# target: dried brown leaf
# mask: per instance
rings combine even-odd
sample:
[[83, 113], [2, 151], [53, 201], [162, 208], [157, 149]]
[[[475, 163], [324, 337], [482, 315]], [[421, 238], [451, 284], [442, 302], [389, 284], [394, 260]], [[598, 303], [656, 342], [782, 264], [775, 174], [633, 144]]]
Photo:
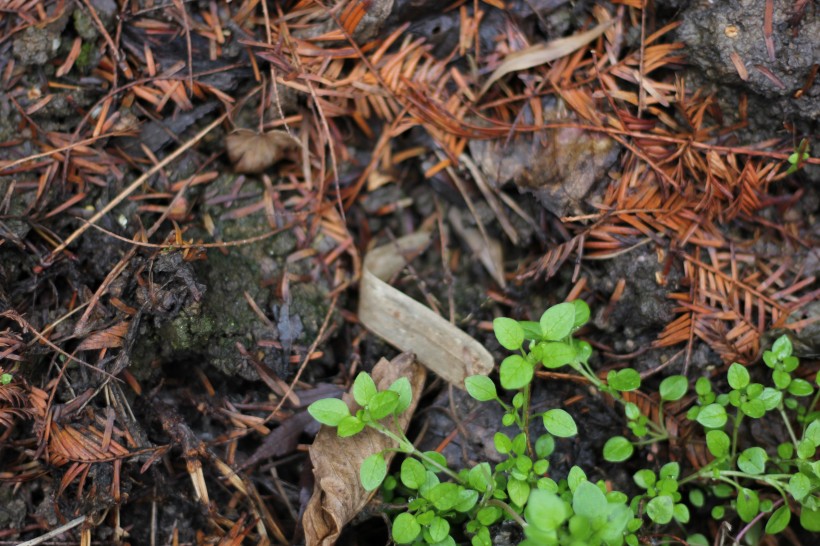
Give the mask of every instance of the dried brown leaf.
[[300, 147], [300, 142], [284, 131], [271, 131], [264, 134], [249, 130], [240, 130], [226, 137], [226, 149], [230, 159], [234, 165], [236, 171], [242, 173], [260, 173], [282, 159], [293, 157], [288, 153]]
[[[310, 448], [310, 456], [314, 469], [315, 482], [314, 490], [305, 510], [303, 522], [307, 546], [319, 545], [329, 546], [335, 543], [343, 528], [367, 503], [376, 491], [366, 492], [360, 483], [359, 470], [362, 462], [371, 455], [394, 446], [392, 441], [369, 427], [351, 438], [339, 438], [334, 428], [323, 426]], [[424, 384], [426, 372], [411, 353], [403, 353], [391, 361], [382, 358], [373, 369], [372, 376], [380, 390], [386, 389], [399, 378], [406, 377], [410, 382], [413, 394], [411, 406], [398, 418], [399, 426], [405, 431], [414, 412]], [[346, 393], [344, 400], [352, 410], [357, 406], [351, 396]], [[384, 455], [388, 466], [395, 453], [387, 450]]]
[[95, 350], [105, 348], [117, 348], [123, 346], [123, 339], [128, 331], [130, 325], [130, 321], [123, 321], [104, 330], [95, 332], [85, 338], [78, 348], [78, 350]]
[[528, 69], [560, 58], [573, 52], [589, 43], [598, 37], [613, 24], [614, 20], [599, 24], [599, 25], [590, 30], [567, 37], [558, 39], [542, 44], [533, 45], [522, 50], [509, 54], [487, 80], [480, 91], [480, 95], [484, 94], [492, 84], [504, 76], [512, 72]]
[[493, 366], [493, 358], [485, 348], [473, 338], [425, 306], [384, 282], [404, 267], [406, 263], [405, 254], [415, 253], [429, 242], [429, 232], [417, 232], [370, 251], [365, 259], [361, 282], [358, 315], [361, 322], [371, 331], [402, 351], [413, 351], [423, 365], [457, 387], [463, 388], [464, 379], [470, 375], [491, 373]]

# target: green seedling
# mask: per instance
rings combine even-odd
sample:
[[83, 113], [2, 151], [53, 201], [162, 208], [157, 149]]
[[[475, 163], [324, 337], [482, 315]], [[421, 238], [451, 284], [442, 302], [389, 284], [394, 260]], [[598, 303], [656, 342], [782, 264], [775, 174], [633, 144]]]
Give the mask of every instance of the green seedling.
[[[476, 401], [500, 404], [504, 414], [492, 442], [504, 459], [496, 465], [483, 461], [468, 469], [451, 470], [441, 453], [418, 451], [403, 433], [397, 419], [411, 404], [410, 382], [400, 380], [381, 392], [367, 373], [359, 373], [351, 391], [360, 408], [353, 414], [342, 400], [319, 400], [308, 409], [319, 422], [336, 428], [340, 437], [352, 436], [369, 427], [395, 442], [391, 449], [404, 455], [398, 474], [389, 475], [383, 452], [365, 459], [359, 471], [362, 486], [370, 491], [380, 488], [385, 501], [402, 508], [394, 514], [391, 534], [397, 544], [453, 545], [466, 537], [473, 546], [492, 546], [491, 527], [503, 521], [513, 521], [523, 530], [523, 546], [576, 545], [634, 546], [642, 542], [641, 532], [654, 536], [671, 525], [685, 532], [693, 511], [712, 506], [711, 516], [719, 520], [735, 516], [744, 524], [736, 538], [754, 542], [764, 533], [774, 534], [784, 531], [795, 513], [804, 529], [820, 532], [820, 462], [813, 459], [820, 440], [820, 413], [815, 410], [820, 392], [811, 383], [796, 376], [799, 362], [787, 337], [781, 337], [762, 358], [771, 371], [772, 387], [753, 382], [746, 367], [734, 363], [727, 371], [728, 393], [717, 394], [710, 379], [701, 376], [694, 385], [696, 400], [686, 415], [703, 428], [703, 438], [713, 461], [682, 478], [680, 464], [672, 461], [657, 468], [641, 468], [632, 476], [641, 493], [631, 498], [621, 492], [608, 490], [602, 481], [592, 482], [581, 467], [573, 466], [567, 476], [556, 480], [549, 471], [557, 439], [577, 436], [579, 430], [572, 416], [560, 407], [534, 413], [529, 401], [536, 370], [568, 367], [622, 406], [631, 438], [615, 434], [604, 444], [603, 459], [613, 463], [626, 461], [642, 448], [671, 438], [664, 421], [664, 405], [683, 400], [690, 391], [688, 378], [678, 375], [665, 378], [658, 386], [659, 411], [656, 419], [650, 419], [622, 394], [641, 388], [641, 374], [630, 368], [610, 371], [604, 382], [589, 365], [593, 347], [572, 335], [590, 319], [589, 307], [581, 300], [551, 306], [537, 322], [497, 318], [492, 325], [499, 343], [512, 353], [499, 366], [499, 383], [514, 396], [501, 398], [492, 378], [476, 375], [465, 379], [466, 390]], [[740, 432], [744, 420], [769, 418], [771, 414], [783, 422], [790, 438], [773, 451], [757, 445], [741, 445]], [[685, 538], [689, 544], [710, 544], [702, 534], [692, 533]], [[511, 436], [500, 430], [514, 425], [519, 432]], [[807, 407], [799, 401], [811, 398]]]

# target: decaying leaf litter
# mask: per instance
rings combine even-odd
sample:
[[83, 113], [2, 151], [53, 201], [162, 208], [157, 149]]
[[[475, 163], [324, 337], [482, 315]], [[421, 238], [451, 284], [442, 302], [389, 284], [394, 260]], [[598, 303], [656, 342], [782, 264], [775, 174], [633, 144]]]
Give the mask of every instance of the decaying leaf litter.
[[[0, 365], [14, 380], [0, 387], [0, 542], [19, 543], [65, 525], [60, 541], [290, 544], [321, 540], [300, 522], [314, 490], [314, 475], [305, 451], [317, 429], [303, 410], [313, 400], [343, 392], [357, 372], [397, 353], [372, 332], [404, 350], [415, 350], [391, 338], [418, 315], [389, 324], [368, 286], [367, 251], [376, 246], [399, 249], [404, 235], [425, 240], [406, 260], [409, 266], [378, 281], [401, 309], [425, 309], [480, 348], [499, 354], [488, 333], [493, 316], [535, 317], [551, 303], [582, 297], [598, 310], [593, 327], [583, 333], [600, 350], [602, 374], [629, 361], [648, 375], [713, 373], [734, 360], [752, 365], [773, 329], [787, 329], [817, 353], [816, 160], [809, 155], [791, 175], [788, 157], [816, 127], [817, 65], [784, 74], [785, 47], [810, 36], [818, 15], [802, 3], [755, 2], [749, 17], [766, 30], [759, 42], [726, 26], [712, 46], [729, 56], [734, 38], [744, 40], [720, 77], [751, 87], [708, 87], [708, 71], [685, 70], [689, 58], [701, 63], [708, 52], [678, 41], [718, 15], [676, 17], [680, 2], [455, 2], [446, 9], [405, 2], [122, 2], [91, 0], [73, 3], [19, 0], [0, 12]], [[430, 378], [410, 432], [462, 465], [488, 436], [481, 417], [469, 412], [459, 390]], [[543, 396], [603, 427], [619, 426], [594, 395], [552, 373]], [[601, 436], [591, 425], [582, 445], [567, 446], [566, 458], [600, 465], [603, 479], [625, 479], [597, 458]], [[754, 111], [764, 101], [784, 103], [788, 115], [761, 126]], [[471, 359], [461, 359], [439, 375], [455, 383]], [[649, 414], [655, 401], [638, 393], [634, 402]], [[696, 451], [686, 455], [692, 465], [702, 464]]]

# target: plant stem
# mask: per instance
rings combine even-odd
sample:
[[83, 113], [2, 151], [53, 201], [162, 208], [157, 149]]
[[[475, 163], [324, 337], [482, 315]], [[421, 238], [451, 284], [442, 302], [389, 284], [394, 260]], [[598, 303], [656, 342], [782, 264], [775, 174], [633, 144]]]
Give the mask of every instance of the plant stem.
[[494, 506], [503, 510], [524, 529], [528, 526], [527, 522], [518, 514], [506, 503], [497, 499], [491, 499], [487, 501], [488, 505]]
[[462, 485], [464, 484], [457, 474], [448, 468], [443, 466], [420, 451], [408, 440], [404, 434], [398, 435], [386, 427], [378, 423], [368, 423], [368, 425], [397, 443], [399, 447], [398, 450], [416, 457], [431, 466], [435, 467], [455, 480]]
[[523, 421], [523, 432], [525, 435], [527, 450], [530, 457], [534, 459], [534, 452], [532, 447], [529, 428], [530, 408], [531, 392], [532, 384], [531, 382], [526, 385], [524, 392], [524, 402], [522, 407]]
[[738, 409], [735, 415], [732, 438], [731, 458], [734, 459], [736, 455], [737, 449], [737, 443], [740, 424], [742, 422], [743, 416], [742, 412]]
[[782, 402], [778, 405], [778, 410], [785, 424], [791, 439], [796, 450], [798, 447], [798, 441], [795, 434], [790, 422], [783, 408]]
[[[756, 516], [746, 525], [742, 528], [735, 539], [735, 543], [740, 543], [742, 539], [745, 535], [767, 512], [761, 512]], [[772, 506], [772, 511], [776, 510], [785, 500], [782, 498], [775, 502]]]

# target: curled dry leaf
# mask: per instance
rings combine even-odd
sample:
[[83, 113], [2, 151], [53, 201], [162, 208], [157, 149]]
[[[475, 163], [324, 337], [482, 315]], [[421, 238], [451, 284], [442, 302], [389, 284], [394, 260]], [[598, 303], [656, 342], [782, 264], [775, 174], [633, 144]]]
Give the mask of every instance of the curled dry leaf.
[[[335, 428], [323, 426], [309, 450], [315, 478], [314, 490], [304, 512], [303, 521], [306, 542], [308, 546], [329, 546], [334, 545], [343, 528], [367, 503], [376, 492], [366, 492], [360, 483], [359, 472], [361, 464], [367, 457], [392, 446], [392, 441], [369, 427], [355, 436], [347, 438], [338, 438]], [[371, 374], [379, 389], [384, 390], [399, 378], [406, 377], [410, 382], [413, 395], [412, 402], [408, 409], [399, 416], [398, 421], [402, 430], [406, 430], [415, 409], [425, 381], [426, 372], [411, 353], [403, 353], [391, 361], [382, 358], [376, 365]], [[348, 392], [343, 398], [352, 411], [357, 406]], [[389, 450], [383, 454], [388, 466], [395, 453]]]
[[384, 282], [407, 265], [406, 256], [428, 245], [430, 236], [429, 232], [417, 232], [370, 251], [365, 258], [361, 281], [358, 314], [360, 321], [370, 330], [398, 349], [415, 353], [419, 362], [441, 377], [459, 388], [464, 388], [464, 380], [468, 375], [489, 374], [493, 368], [493, 359], [489, 352], [473, 338], [425, 306]]
[[297, 159], [296, 155], [290, 153], [301, 146], [300, 142], [284, 131], [272, 131], [265, 133], [260, 133], [245, 129], [234, 132], [226, 138], [226, 149], [229, 157], [236, 171], [242, 173], [260, 173], [282, 159]]

